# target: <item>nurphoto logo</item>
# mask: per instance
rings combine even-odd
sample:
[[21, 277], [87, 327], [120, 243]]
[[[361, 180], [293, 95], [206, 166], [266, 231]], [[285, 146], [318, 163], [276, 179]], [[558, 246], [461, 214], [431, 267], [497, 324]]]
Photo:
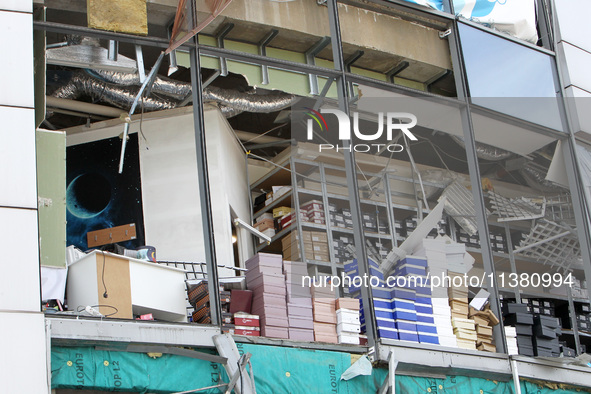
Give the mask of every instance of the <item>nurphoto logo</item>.
[[[360, 127], [359, 116], [359, 112], [353, 112], [352, 125], [350, 117], [344, 112], [336, 109], [320, 109], [320, 112], [306, 107], [309, 118], [307, 121], [307, 138], [310, 142], [314, 137], [314, 128], [318, 129], [321, 134], [327, 135], [335, 131], [329, 129], [328, 124], [323, 114], [330, 114], [335, 116], [338, 123], [338, 140], [342, 142], [348, 141], [348, 144], [319, 144], [319, 152], [328, 150], [343, 151], [352, 151], [362, 153], [366, 153], [374, 150], [378, 152], [385, 150], [396, 153], [404, 150], [403, 144], [393, 143], [394, 138], [399, 138], [398, 131], [400, 131], [408, 138], [413, 141], [417, 141], [417, 137], [409, 130], [417, 125], [417, 119], [415, 115], [408, 113], [391, 112], [385, 113], [381, 112], [377, 114], [377, 130], [370, 132], [366, 130], [362, 131]], [[353, 135], [356, 140], [367, 141], [367, 143], [352, 143]], [[384, 136], [386, 139], [386, 143], [378, 143], [377, 141], [383, 140]]]

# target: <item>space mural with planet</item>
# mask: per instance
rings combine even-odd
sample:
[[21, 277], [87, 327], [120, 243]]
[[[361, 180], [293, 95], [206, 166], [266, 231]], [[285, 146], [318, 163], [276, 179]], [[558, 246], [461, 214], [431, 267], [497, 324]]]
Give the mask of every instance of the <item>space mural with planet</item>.
[[87, 250], [87, 233], [91, 231], [123, 225], [135, 222], [137, 235], [137, 239], [118, 244], [126, 248], [132, 249], [144, 245], [143, 217], [137, 134], [131, 134], [126, 149], [123, 174], [118, 173], [121, 144], [121, 139], [117, 137], [68, 147], [66, 152], [67, 158], [67, 185], [66, 194], [67, 244], [76, 246], [82, 250]]

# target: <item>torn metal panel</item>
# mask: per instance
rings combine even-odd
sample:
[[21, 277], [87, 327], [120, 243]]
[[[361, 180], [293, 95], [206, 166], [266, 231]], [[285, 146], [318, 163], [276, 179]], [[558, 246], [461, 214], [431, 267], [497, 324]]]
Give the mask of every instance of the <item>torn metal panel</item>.
[[490, 200], [494, 215], [498, 216], [498, 221], [502, 222], [524, 220], [536, 219], [544, 217], [545, 213], [546, 202], [545, 198], [541, 197], [536, 199], [523, 197], [512, 199], [504, 197], [492, 191], [488, 191], [488, 196]]
[[[456, 180], [443, 191], [441, 198], [446, 197], [444, 208], [446, 213], [452, 217], [462, 228], [466, 232], [471, 235], [475, 235], [478, 231], [473, 194], [473, 193]], [[487, 210], [487, 216], [491, 213]]]
[[581, 264], [581, 253], [579, 243], [576, 234], [576, 229], [564, 224], [559, 224], [555, 222], [547, 220], [538, 220], [533, 228], [514, 253], [540, 260], [543, 264], [548, 264], [553, 267], [557, 266], [567, 270]]

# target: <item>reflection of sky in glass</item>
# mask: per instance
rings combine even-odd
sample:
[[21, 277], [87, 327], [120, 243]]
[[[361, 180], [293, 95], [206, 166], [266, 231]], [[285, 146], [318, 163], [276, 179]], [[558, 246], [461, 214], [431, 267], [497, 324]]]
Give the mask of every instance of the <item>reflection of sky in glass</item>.
[[552, 60], [550, 56], [526, 47], [463, 24], [459, 24], [460, 35], [471, 97], [556, 97], [552, 68]]

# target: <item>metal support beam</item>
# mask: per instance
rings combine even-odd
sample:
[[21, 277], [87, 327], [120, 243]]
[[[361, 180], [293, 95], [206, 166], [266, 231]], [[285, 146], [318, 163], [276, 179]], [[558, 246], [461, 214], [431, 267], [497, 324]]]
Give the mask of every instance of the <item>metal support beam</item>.
[[[315, 59], [316, 55], [326, 47], [331, 41], [331, 37], [323, 37], [317, 42], [305, 53], [307, 65], [315, 65]], [[317, 75], [313, 74], [309, 74], [310, 92], [311, 95], [317, 95], [319, 91], [318, 84], [318, 79]]]
[[[509, 225], [505, 223], [504, 226], [505, 230], [505, 234], [507, 242], [509, 258], [510, 261], [511, 273], [517, 274], [516, 263], [513, 248], [513, 244], [510, 230]], [[521, 303], [521, 299], [520, 290], [518, 286], [514, 287], [514, 292], [516, 303]]]
[[[216, 36], [217, 44], [219, 48], [224, 48], [224, 39], [234, 27], [234, 23], [229, 23], [224, 25]], [[225, 57], [220, 57], [220, 66], [221, 76], [228, 76], [227, 62]]]
[[446, 70], [444, 71], [425, 82], [425, 86], [426, 86], [428, 91], [431, 91], [431, 86], [436, 83], [449, 76], [453, 74], [454, 73], [450, 70]]
[[[453, 68], [456, 72], [456, 88], [459, 99], [467, 101], [460, 108], [460, 114], [462, 121], [466, 153], [478, 227], [478, 231], [481, 242], [481, 249], [485, 273], [491, 280], [486, 284], [486, 289], [491, 295], [489, 299], [492, 312], [498, 317], [502, 316], [498, 290], [497, 278], [491, 246], [484, 199], [481, 182], [478, 158], [475, 143], [475, 134], [473, 126], [470, 104], [468, 100], [467, 82], [464, 78], [464, 66], [458, 30], [457, 21], [453, 21], [452, 32], [448, 37], [452, 59]], [[497, 352], [505, 354], [507, 348], [505, 334], [502, 324], [493, 327], [493, 335]]]
[[574, 303], [571, 288], [571, 286], [565, 286], [566, 288], [568, 299], [569, 316], [575, 342], [575, 352], [577, 356], [580, 355], [580, 339], [577, 322], [576, 316], [576, 312], [574, 307]]
[[394, 84], [394, 77], [404, 70], [410, 66], [408, 65], [410, 65], [408, 61], [402, 61], [388, 71], [386, 73], [387, 80]]
[[137, 66], [140, 83], [144, 82], [146, 78], [145, 70], [142, 47], [139, 45], [135, 45], [136, 59]]
[[[200, 51], [196, 48], [190, 49], [190, 67], [192, 87], [193, 107], [197, 164], [198, 181], [204, 246], [208, 280], [208, 289], [210, 300], [210, 311], [212, 324], [217, 325], [221, 325], [221, 310], [217, 264], [215, 246], [215, 237], [213, 229], [213, 222], [211, 204], [208, 168], [203, 106], [201, 72], [200, 59]], [[197, 35], [193, 39], [197, 48]]]
[[[364, 239], [359, 192], [356, 172], [355, 153], [351, 150], [347, 151], [347, 147], [351, 147], [350, 142], [344, 141], [344, 152], [345, 168], [350, 206], [353, 223], [353, 227], [354, 243], [356, 250], [359, 274], [362, 277], [369, 274], [369, 269], [366, 249]], [[345, 75], [344, 62], [341, 49], [342, 45], [339, 22], [337, 0], [328, 0], [327, 2], [331, 35], [334, 41], [332, 47], [335, 70], [341, 71], [341, 75], [337, 78], [337, 82], [339, 109], [349, 115], [350, 113], [349, 109]], [[361, 286], [361, 296], [366, 318], [366, 334], [368, 338], [368, 345], [370, 349], [376, 346], [377, 333], [375, 322], [375, 312], [372, 300], [372, 296], [371, 287]]]
[[[270, 43], [278, 34], [278, 30], [273, 29], [259, 42], [258, 47], [259, 51], [259, 55], [263, 56], [267, 56], [266, 48]], [[269, 84], [269, 80], [268, 67], [267, 65], [261, 65], [262, 80], [262, 84], [265, 85]]]
[[[346, 72], [351, 72], [351, 66], [360, 58], [364, 55], [364, 51], [361, 50], [357, 50], [357, 51], [344, 61], [344, 65]], [[355, 96], [353, 88], [353, 83], [348, 81], [347, 85], [349, 90], [349, 97], [353, 97]]]
[[108, 51], [108, 60], [113, 61], [117, 61], [119, 46], [118, 42], [114, 40], [109, 40]]

